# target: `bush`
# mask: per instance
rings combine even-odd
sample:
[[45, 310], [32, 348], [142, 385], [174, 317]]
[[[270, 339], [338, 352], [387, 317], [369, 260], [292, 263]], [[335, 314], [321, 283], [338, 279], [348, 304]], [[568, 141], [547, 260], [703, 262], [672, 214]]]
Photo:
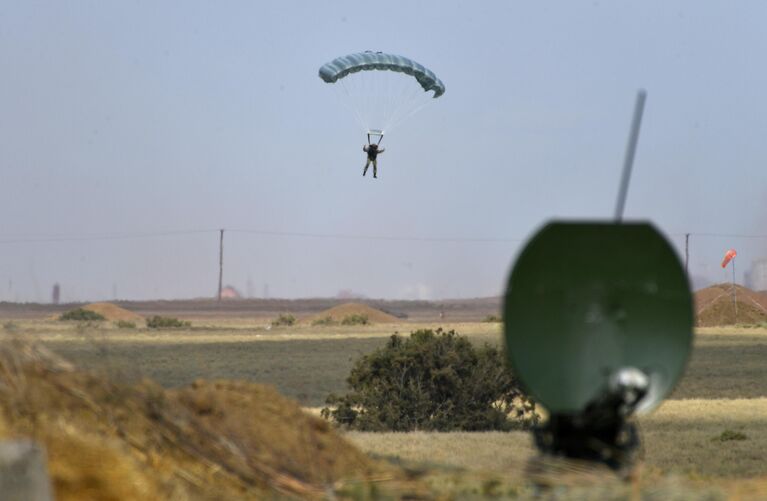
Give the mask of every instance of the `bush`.
[[63, 313], [59, 318], [60, 321], [103, 321], [107, 319], [99, 313], [81, 308], [77, 308]]
[[314, 320], [312, 323], [313, 326], [328, 326], [335, 325], [336, 322], [333, 320], [332, 316], [326, 316], [326, 317]]
[[502, 320], [499, 316], [495, 315], [487, 315], [482, 321], [482, 322], [491, 323], [500, 323]]
[[368, 316], [363, 314], [351, 314], [343, 318], [341, 324], [346, 326], [353, 325], [365, 325], [369, 324]]
[[182, 321], [176, 318], [172, 317], [165, 317], [156, 315], [146, 319], [146, 324], [148, 328], [153, 329], [162, 329], [166, 328], [170, 329], [175, 328], [183, 328], [191, 326], [191, 322], [187, 321]]
[[502, 349], [487, 344], [476, 349], [466, 337], [460, 336], [455, 331], [431, 330], [415, 330], [409, 338], [393, 334], [385, 346], [357, 360], [347, 380], [352, 392], [344, 396], [330, 395], [325, 402], [330, 406], [322, 409], [322, 415], [352, 429], [367, 431], [454, 431], [505, 430], [528, 425], [536, 420], [535, 405], [521, 391], [515, 378], [507, 368]]
[[137, 327], [136, 326], [135, 322], [128, 321], [124, 320], [119, 320], [115, 322], [115, 326], [118, 328], [125, 329], [134, 329]]
[[293, 315], [289, 314], [280, 314], [277, 318], [271, 322], [271, 326], [290, 326], [295, 325], [296, 319]]
[[742, 441], [748, 438], [744, 433], [727, 429], [727, 430], [723, 431], [720, 435], [716, 436], [711, 440], [715, 441], [725, 442], [728, 441]]

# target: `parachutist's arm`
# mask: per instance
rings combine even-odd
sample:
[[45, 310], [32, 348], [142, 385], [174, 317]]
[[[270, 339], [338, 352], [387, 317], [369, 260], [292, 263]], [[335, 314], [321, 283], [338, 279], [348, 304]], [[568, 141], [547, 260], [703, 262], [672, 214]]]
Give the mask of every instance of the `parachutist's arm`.
[[368, 147], [367, 145], [363, 145], [363, 151], [366, 152], [368, 151]]
[[384, 152], [385, 150], [385, 148], [381, 148], [383, 149], [378, 150], [379, 155], [380, 154]]

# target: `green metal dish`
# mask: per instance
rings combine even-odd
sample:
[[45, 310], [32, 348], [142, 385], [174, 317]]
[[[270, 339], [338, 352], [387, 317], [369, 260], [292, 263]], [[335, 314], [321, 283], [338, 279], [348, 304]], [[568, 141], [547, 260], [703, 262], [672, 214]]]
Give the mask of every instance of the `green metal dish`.
[[504, 320], [506, 351], [509, 362], [527, 391], [552, 413], [578, 413], [602, 394], [611, 375], [623, 368], [638, 368], [650, 378], [650, 390], [636, 409], [640, 412], [654, 408], [668, 395], [682, 374], [691, 349], [693, 333], [693, 302], [686, 274], [676, 254], [665, 238], [650, 223], [566, 222], [555, 221], [544, 226], [527, 244], [519, 256], [510, 275], [505, 301]]

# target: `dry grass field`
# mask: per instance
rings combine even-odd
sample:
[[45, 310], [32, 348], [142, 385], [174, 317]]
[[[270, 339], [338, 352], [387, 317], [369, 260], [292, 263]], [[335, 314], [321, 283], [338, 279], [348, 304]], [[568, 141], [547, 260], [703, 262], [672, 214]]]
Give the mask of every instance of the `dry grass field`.
[[[639, 419], [644, 445], [644, 459], [647, 466], [654, 470], [694, 476], [743, 478], [767, 475], [767, 398], [730, 400], [671, 400], [666, 402], [653, 414]], [[470, 470], [508, 474], [519, 470], [535, 452], [529, 433], [524, 432], [452, 433], [375, 433], [349, 432], [346, 436], [363, 449], [382, 456], [411, 461], [444, 464]], [[726, 429], [744, 433], [747, 439], [722, 442], [719, 438]]]
[[[8, 335], [37, 340], [80, 366], [120, 379], [133, 380], [146, 375], [167, 387], [176, 387], [198, 379], [241, 379], [270, 384], [307, 407], [320, 407], [329, 393], [345, 391], [344, 380], [356, 358], [381, 346], [393, 332], [407, 333], [415, 328], [435, 327], [439, 324], [414, 323], [345, 327], [300, 326], [270, 329], [264, 320], [230, 319], [219, 324], [218, 319], [193, 320], [193, 327], [179, 330], [116, 329], [112, 324], [102, 326], [29, 319], [4, 323]], [[743, 328], [707, 328], [698, 330], [693, 353], [685, 376], [668, 401], [652, 414], [638, 419], [643, 439], [645, 466], [638, 487], [643, 497], [654, 499], [724, 499], [734, 496], [737, 500], [767, 498], [767, 329]], [[426, 477], [435, 491], [467, 497], [500, 494], [513, 496], [530, 494], [518, 476], [534, 452], [527, 433], [414, 433], [400, 434], [347, 432], [345, 436], [363, 450], [375, 456], [429, 471]], [[500, 325], [489, 323], [444, 324], [477, 342], [500, 343]], [[610, 498], [621, 499], [634, 495], [624, 485], [608, 491]], [[721, 440], [722, 432], [740, 432], [744, 440]], [[605, 497], [590, 487], [581, 493], [583, 498]], [[578, 488], [572, 487], [563, 499], [579, 499]]]

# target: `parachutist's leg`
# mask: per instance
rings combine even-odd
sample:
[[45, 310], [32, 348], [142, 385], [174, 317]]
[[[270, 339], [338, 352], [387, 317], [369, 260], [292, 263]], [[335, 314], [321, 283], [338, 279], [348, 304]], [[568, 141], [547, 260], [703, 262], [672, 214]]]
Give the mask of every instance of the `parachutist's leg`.
[[365, 176], [370, 164], [370, 161], [369, 158], [364, 168], [363, 172], [363, 176]]
[[376, 178], [377, 178], [377, 160], [373, 160], [373, 177]]

